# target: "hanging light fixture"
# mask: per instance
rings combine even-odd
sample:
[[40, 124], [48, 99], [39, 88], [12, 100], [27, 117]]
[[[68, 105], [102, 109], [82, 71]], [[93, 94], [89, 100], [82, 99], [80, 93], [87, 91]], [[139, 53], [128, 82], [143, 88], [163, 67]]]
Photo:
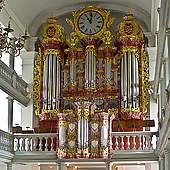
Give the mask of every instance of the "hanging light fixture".
[[4, 5], [5, 7], [4, 1], [6, 0], [0, 0], [0, 12], [3, 7]]
[[28, 29], [26, 24], [25, 29], [25, 35], [23, 36], [19, 35], [19, 38], [11, 38], [9, 37], [9, 33], [12, 33], [14, 31], [11, 27], [11, 18], [10, 16], [8, 23], [8, 27], [6, 28], [1, 27], [1, 24], [0, 27], [0, 58], [2, 57], [2, 53], [4, 52], [8, 53], [13, 56], [16, 57], [20, 55], [20, 51], [24, 48], [25, 42], [25, 40], [27, 40], [31, 37], [29, 36], [28, 35]]

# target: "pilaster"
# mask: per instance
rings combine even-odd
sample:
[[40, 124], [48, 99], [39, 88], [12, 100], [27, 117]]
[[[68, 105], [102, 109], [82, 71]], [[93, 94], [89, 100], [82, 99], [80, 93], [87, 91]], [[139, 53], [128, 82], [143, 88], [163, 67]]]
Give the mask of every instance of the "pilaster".
[[[34, 70], [34, 58], [36, 57], [37, 53], [38, 52], [32, 51], [28, 52], [21, 52], [22, 64], [22, 77], [28, 84], [28, 92], [33, 93], [33, 86]], [[22, 107], [21, 114], [21, 123], [23, 127], [21, 128], [26, 129], [26, 127], [30, 127], [32, 130], [33, 126], [33, 119], [35, 118], [33, 112], [33, 97], [31, 97], [31, 98], [27, 106], [28, 107]]]

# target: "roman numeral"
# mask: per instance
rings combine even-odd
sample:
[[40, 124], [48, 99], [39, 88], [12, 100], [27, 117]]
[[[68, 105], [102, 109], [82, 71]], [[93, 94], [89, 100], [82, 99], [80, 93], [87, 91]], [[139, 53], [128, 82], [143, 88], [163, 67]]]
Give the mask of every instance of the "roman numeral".
[[84, 24], [84, 22], [79, 22], [79, 24]]
[[96, 32], [95, 28], [94, 27], [94, 32]]
[[100, 28], [102, 28], [98, 25], [95, 27]]
[[92, 30], [90, 28], [89, 32], [92, 33]]
[[94, 17], [98, 14], [96, 13], [95, 13]]
[[98, 23], [102, 23], [102, 21], [98, 21]]
[[85, 26], [84, 25], [80, 27], [82, 30]]
[[97, 19], [101, 18], [100, 17], [100, 16], [96, 18]]
[[82, 18], [80, 19], [84, 20], [86, 19]]
[[89, 30], [86, 28], [85, 31], [86, 32]]

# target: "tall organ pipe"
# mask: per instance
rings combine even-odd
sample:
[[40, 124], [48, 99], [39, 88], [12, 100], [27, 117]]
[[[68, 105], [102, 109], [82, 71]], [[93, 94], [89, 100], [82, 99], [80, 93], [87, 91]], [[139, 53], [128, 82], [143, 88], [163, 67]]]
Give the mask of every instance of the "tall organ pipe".
[[85, 63], [85, 85], [88, 87], [93, 87], [95, 85], [96, 79], [96, 58], [92, 51], [89, 51], [86, 56]]
[[50, 54], [49, 56], [48, 54], [44, 62], [43, 80], [43, 95], [44, 99], [43, 108], [48, 110], [59, 109], [60, 99], [60, 79], [61, 75], [60, 68], [60, 63], [55, 54]]
[[121, 107], [128, 108], [140, 107], [139, 106], [139, 101], [138, 97], [139, 93], [139, 75], [138, 64], [138, 60], [134, 54], [133, 52], [126, 52], [122, 58], [121, 61], [121, 100]]
[[53, 84], [53, 97], [55, 101], [54, 104], [54, 109], [56, 109], [56, 72], [57, 74], [56, 65], [56, 56], [54, 56], [54, 62], [53, 60], [54, 65], [53, 70], [53, 81], [54, 79]]

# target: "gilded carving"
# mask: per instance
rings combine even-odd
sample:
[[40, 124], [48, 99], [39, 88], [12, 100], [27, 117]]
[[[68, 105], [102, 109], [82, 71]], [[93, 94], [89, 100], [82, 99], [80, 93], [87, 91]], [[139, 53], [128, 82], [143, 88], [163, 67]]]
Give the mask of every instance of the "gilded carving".
[[40, 95], [41, 89], [40, 91], [41, 87], [41, 58], [42, 58], [41, 54], [41, 50], [39, 47], [39, 55], [37, 55], [37, 59], [35, 61], [34, 77], [33, 84], [33, 102], [36, 109], [35, 112], [36, 115], [39, 115], [40, 113]]
[[142, 46], [141, 52], [142, 68], [142, 101], [143, 113], [146, 113], [147, 112], [147, 108], [146, 107], [149, 102], [149, 87], [150, 83], [149, 72], [149, 64], [148, 57], [145, 50], [144, 49], [144, 43]]
[[135, 56], [139, 59], [139, 49], [136, 47], [130, 46], [125, 47], [121, 48], [120, 53], [120, 58], [122, 58], [126, 51], [127, 52], [133, 52]]
[[119, 24], [116, 31], [116, 38], [117, 40], [125, 38], [134, 38], [141, 39], [142, 41], [141, 33], [142, 31], [138, 22], [134, 22], [133, 19], [135, 18], [133, 14], [130, 14], [129, 10], [128, 13], [123, 15], [123, 18], [125, 21]]
[[48, 23], [48, 24], [42, 28], [41, 37], [41, 42], [50, 41], [54, 41], [65, 42], [66, 33], [64, 29], [61, 25], [57, 25], [57, 23], [56, 25], [57, 19], [53, 17], [52, 12], [50, 18], [47, 18], [46, 22]]

